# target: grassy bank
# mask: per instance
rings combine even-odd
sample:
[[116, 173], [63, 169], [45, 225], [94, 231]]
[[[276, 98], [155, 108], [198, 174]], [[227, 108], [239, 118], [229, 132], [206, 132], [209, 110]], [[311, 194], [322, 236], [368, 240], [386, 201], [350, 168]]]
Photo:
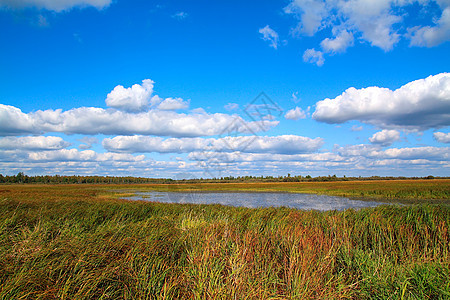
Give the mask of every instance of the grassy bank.
[[119, 201], [107, 196], [102, 186], [69, 186], [0, 186], [0, 299], [306, 299], [312, 298], [443, 299], [450, 297], [450, 240], [449, 236], [450, 208], [446, 205], [386, 206], [356, 211], [332, 212], [299, 211], [285, 208], [248, 209], [210, 205], [185, 205]]

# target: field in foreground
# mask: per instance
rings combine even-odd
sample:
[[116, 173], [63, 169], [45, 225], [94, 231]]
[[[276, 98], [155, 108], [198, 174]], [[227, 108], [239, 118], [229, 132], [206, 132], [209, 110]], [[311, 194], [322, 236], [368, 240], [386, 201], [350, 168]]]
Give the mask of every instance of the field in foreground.
[[449, 235], [450, 207], [446, 205], [425, 204], [410, 206], [386, 206], [356, 211], [330, 212], [301, 211], [284, 208], [247, 209], [212, 205], [186, 205], [120, 201], [110, 197], [103, 186], [73, 185], [46, 186], [30, 185], [7, 185], [0, 188], [0, 299], [309, 299], [313, 298], [386, 299], [448, 299], [450, 295], [450, 239]]

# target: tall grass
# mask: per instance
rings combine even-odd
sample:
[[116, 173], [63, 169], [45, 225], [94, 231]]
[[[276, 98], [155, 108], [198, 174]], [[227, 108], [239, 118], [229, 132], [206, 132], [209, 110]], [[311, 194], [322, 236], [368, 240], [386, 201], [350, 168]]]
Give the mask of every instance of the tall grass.
[[449, 235], [450, 207], [443, 205], [383, 206], [371, 209], [322, 212], [277, 208], [248, 209], [215, 205], [189, 205], [118, 201], [102, 195], [96, 187], [56, 186], [27, 187], [1, 186], [0, 214], [0, 299], [340, 299], [448, 299], [450, 295], [450, 240]]

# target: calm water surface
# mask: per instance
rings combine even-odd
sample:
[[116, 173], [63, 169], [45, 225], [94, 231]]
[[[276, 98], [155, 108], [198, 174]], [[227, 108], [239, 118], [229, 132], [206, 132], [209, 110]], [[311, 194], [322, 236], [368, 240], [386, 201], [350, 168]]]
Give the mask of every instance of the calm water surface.
[[136, 192], [134, 196], [123, 198], [130, 200], [140, 200], [171, 203], [213, 204], [219, 204], [231, 206], [240, 206], [252, 208], [263, 207], [272, 207], [284, 206], [292, 208], [307, 210], [318, 210], [322, 211], [331, 210], [344, 210], [350, 208], [358, 209], [368, 207], [374, 207], [385, 203], [369, 201], [352, 200], [347, 198], [323, 195], [292, 193], [262, 192], [156, 192], [152, 191], [150, 192]]

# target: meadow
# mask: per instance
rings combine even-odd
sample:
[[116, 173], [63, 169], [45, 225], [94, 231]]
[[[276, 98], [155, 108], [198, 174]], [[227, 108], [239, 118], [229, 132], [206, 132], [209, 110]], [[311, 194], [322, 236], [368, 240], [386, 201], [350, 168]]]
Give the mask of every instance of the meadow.
[[[448, 299], [450, 295], [450, 224], [449, 180], [407, 181], [384, 182], [294, 183], [261, 184], [173, 185], [0, 185], [0, 299]], [[168, 204], [119, 200], [112, 190], [232, 190], [312, 192], [359, 197], [395, 199], [416, 199], [416, 204], [404, 206], [389, 205], [359, 210], [318, 212], [282, 208], [265, 208], [255, 209], [214, 205]]]

